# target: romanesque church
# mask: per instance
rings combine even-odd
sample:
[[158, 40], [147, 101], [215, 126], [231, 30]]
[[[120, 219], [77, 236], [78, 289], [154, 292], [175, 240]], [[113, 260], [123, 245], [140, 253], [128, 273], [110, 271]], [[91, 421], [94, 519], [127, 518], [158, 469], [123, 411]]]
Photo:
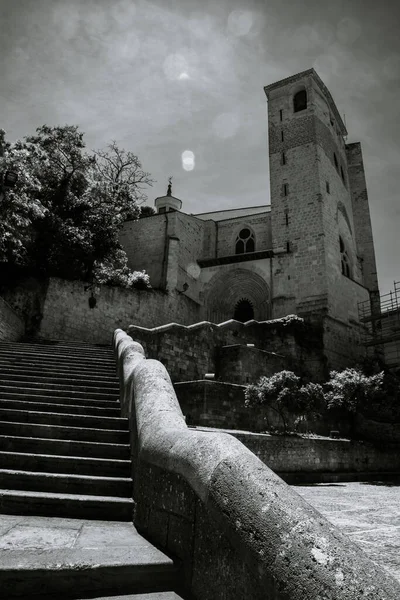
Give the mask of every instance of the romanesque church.
[[264, 87], [268, 105], [271, 205], [238, 208], [197, 214], [184, 213], [184, 202], [173, 195], [170, 185], [166, 195], [155, 199], [156, 215], [126, 223], [121, 234], [121, 241], [127, 253], [130, 267], [135, 270], [147, 270], [154, 288], [183, 294], [196, 303], [203, 320], [219, 323], [232, 319], [244, 322], [274, 319], [290, 314], [319, 319], [323, 329], [325, 350], [332, 365], [336, 364], [335, 356], [343, 355], [345, 346], [354, 354], [360, 344], [359, 304], [378, 294], [377, 274], [366, 184], [360, 143], [346, 143], [346, 128], [330, 93], [313, 68]]

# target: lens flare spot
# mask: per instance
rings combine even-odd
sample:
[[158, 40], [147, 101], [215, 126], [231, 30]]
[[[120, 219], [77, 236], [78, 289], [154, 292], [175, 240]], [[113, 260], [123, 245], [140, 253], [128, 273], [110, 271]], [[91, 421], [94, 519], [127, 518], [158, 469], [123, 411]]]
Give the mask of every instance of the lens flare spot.
[[163, 66], [164, 73], [167, 78], [171, 80], [175, 80], [180, 79], [182, 74], [187, 74], [188, 66], [186, 58], [181, 54], [169, 54], [164, 61]]
[[195, 279], [198, 279], [200, 275], [201, 271], [201, 270], [200, 266], [196, 263], [190, 263], [187, 267], [187, 271], [188, 275]]
[[252, 11], [244, 10], [235, 10], [230, 13], [228, 20], [228, 28], [231, 33], [236, 36], [240, 37], [248, 34], [252, 27], [254, 19]]
[[239, 118], [237, 114], [232, 112], [219, 114], [214, 120], [212, 124], [212, 128], [216, 136], [225, 139], [232, 137], [237, 133], [239, 126]]
[[195, 165], [195, 156], [193, 152], [189, 150], [185, 150], [182, 154], [181, 156], [182, 160], [182, 168], [187, 171], [191, 171], [194, 169]]

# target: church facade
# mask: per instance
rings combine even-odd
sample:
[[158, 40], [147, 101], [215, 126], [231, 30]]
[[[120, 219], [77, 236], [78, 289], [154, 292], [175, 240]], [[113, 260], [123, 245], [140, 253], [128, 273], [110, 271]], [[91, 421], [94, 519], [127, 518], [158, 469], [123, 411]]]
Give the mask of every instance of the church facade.
[[374, 248], [363, 162], [360, 143], [345, 143], [347, 131], [330, 93], [315, 71], [311, 69], [265, 87], [268, 105], [271, 204], [196, 214], [185, 213], [180, 199], [173, 196], [170, 185], [166, 195], [155, 200], [157, 214], [137, 221], [127, 221], [121, 233], [121, 242], [128, 256], [128, 265], [135, 270], [147, 270], [154, 288], [185, 295], [196, 304], [202, 319], [217, 323], [233, 319], [245, 322], [252, 319], [263, 321], [294, 314], [319, 322], [323, 335], [324, 348], [329, 366], [337, 368], [362, 355], [358, 303], [379, 295]]

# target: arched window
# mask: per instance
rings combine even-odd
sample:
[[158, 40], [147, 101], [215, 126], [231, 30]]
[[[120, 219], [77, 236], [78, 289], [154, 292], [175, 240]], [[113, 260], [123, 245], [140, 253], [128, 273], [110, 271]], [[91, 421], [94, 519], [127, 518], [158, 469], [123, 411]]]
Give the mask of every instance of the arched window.
[[341, 270], [342, 274], [349, 278], [351, 278], [351, 273], [350, 260], [343, 240], [342, 237], [339, 237], [339, 242], [341, 257]]
[[252, 303], [248, 300], [244, 298], [240, 299], [235, 306], [234, 315], [234, 319], [243, 323], [248, 321], [254, 319], [254, 312]]
[[255, 250], [255, 240], [254, 235], [249, 228], [243, 228], [239, 233], [236, 239], [235, 246], [235, 254], [242, 254], [256, 251]]
[[294, 95], [293, 102], [294, 112], [298, 112], [306, 109], [307, 107], [307, 93], [305, 89], [299, 91]]

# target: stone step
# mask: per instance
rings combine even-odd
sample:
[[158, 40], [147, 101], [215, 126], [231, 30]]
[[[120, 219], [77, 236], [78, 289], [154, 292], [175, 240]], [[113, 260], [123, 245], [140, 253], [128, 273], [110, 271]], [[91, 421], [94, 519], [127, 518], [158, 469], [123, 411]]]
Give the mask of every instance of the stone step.
[[115, 599], [126, 593], [125, 599], [144, 600], [181, 600], [179, 595], [163, 591], [176, 589], [177, 571], [171, 559], [144, 540], [125, 547], [84, 548], [63, 548], [47, 550], [26, 550], [22, 553], [17, 550], [4, 551], [0, 568], [0, 589], [5, 600], [9, 598], [51, 600], [58, 598], [103, 598]]
[[33, 471], [2, 469], [0, 467], [0, 489], [52, 492], [59, 494], [65, 493], [70, 494], [123, 497], [131, 498], [132, 494], [132, 479], [128, 478], [105, 477], [70, 474], [65, 474]]
[[21, 394], [17, 391], [2, 393], [0, 397], [0, 402], [4, 400], [13, 400], [25, 402], [47, 403], [75, 405], [78, 404], [82, 406], [89, 406], [103, 408], [118, 408], [119, 410], [120, 405], [119, 401], [115, 399], [111, 400], [104, 400], [81, 398], [50, 396], [47, 395], [43, 396], [39, 394]]
[[0, 450], [15, 453], [24, 453], [73, 456], [77, 457], [104, 458], [114, 458], [120, 460], [129, 460], [130, 456], [130, 448], [129, 444], [102, 443], [77, 440], [79, 441], [44, 438], [40, 438], [6, 435], [0, 435]]
[[48, 363], [55, 364], [63, 364], [80, 365], [110, 368], [116, 368], [116, 362], [112, 357], [108, 358], [96, 357], [84, 357], [78, 354], [71, 355], [58, 353], [49, 354], [29, 351], [25, 352], [22, 350], [0, 350], [0, 359], [9, 360], [20, 363], [25, 361], [30, 362], [30, 361], [44, 364]]
[[25, 368], [21, 372], [21, 367], [13, 371], [0, 368], [0, 382], [4, 385], [23, 385], [23, 387], [29, 387], [34, 384], [38, 386], [42, 385], [47, 388], [55, 386], [73, 386], [77, 388], [90, 389], [97, 388], [110, 390], [119, 393], [119, 381], [115, 378], [107, 380], [98, 380], [96, 376], [82, 377], [79, 375], [66, 374], [52, 375], [44, 375], [33, 370], [29, 374]]
[[25, 389], [33, 391], [38, 391], [42, 392], [44, 390], [52, 395], [57, 394], [62, 394], [69, 395], [77, 393], [81, 397], [89, 396], [90, 397], [96, 397], [99, 393], [102, 397], [105, 394], [109, 395], [113, 398], [119, 398], [119, 391], [118, 387], [100, 386], [94, 381], [90, 385], [86, 384], [82, 385], [75, 385], [75, 382], [71, 377], [68, 383], [64, 382], [45, 382], [41, 380], [37, 381], [36, 378], [23, 382], [13, 379], [6, 379], [0, 376], [0, 389], [9, 390], [10, 388]]
[[112, 348], [108, 347], [84, 346], [63, 343], [49, 344], [44, 344], [20, 342], [0, 342], [0, 350], [12, 350], [21, 351], [19, 350], [38, 352], [51, 354], [55, 352], [59, 352], [78, 353], [82, 355], [110, 357], [114, 357], [114, 353]]
[[33, 393], [36, 395], [60, 398], [64, 397], [77, 399], [80, 398], [85, 398], [95, 400], [119, 400], [119, 394], [114, 391], [106, 391], [102, 392], [94, 391], [86, 391], [74, 389], [69, 390], [67, 389], [62, 389], [61, 386], [57, 389], [57, 385], [53, 389], [49, 389], [42, 387], [18, 387], [0, 384], [0, 399], [9, 397], [6, 394], [15, 393], [17, 389], [20, 396], [30, 395]]
[[29, 453], [0, 451], [0, 466], [4, 469], [32, 471], [33, 472], [45, 472], [84, 475], [90, 475], [102, 477], [131, 477], [131, 462], [127, 460], [97, 457], [87, 457], [68, 455], [33, 454]]
[[114, 403], [114, 408], [85, 405], [81, 404], [83, 400], [79, 400], [79, 404], [65, 404], [55, 403], [37, 402], [30, 400], [0, 400], [0, 407], [2, 408], [29, 411], [33, 411], [59, 413], [63, 413], [87, 415], [92, 415], [116, 417], [120, 417], [120, 408]]
[[5, 408], [0, 402], [0, 421], [32, 423], [33, 424], [42, 424], [88, 428], [123, 431], [128, 429], [128, 418], [114, 417], [67, 413], [30, 411]]
[[29, 437], [71, 440], [81, 440], [86, 441], [125, 444], [129, 442], [129, 432], [122, 430], [112, 430], [93, 428], [83, 428], [79, 427], [28, 423], [22, 422], [0, 421], [0, 434], [5, 435], [24, 436]]
[[52, 516], [87, 519], [104, 520], [131, 521], [133, 517], [133, 499], [110, 496], [80, 495], [33, 491], [0, 489], [0, 513], [6, 514], [23, 515]]
[[81, 378], [88, 378], [92, 380], [94, 378], [109, 381], [117, 381], [115, 367], [109, 368], [96, 368], [95, 366], [73, 365], [67, 363], [59, 365], [51, 361], [44, 362], [24, 361], [17, 361], [2, 357], [0, 360], [0, 372], [6, 372], [8, 371], [21, 373], [21, 367], [23, 367], [23, 372], [29, 374], [37, 374], [61, 376], [77, 375]]
[[[95, 600], [183, 600], [181, 596], [172, 591], [165, 591], [161, 592], [153, 592], [147, 593], [131, 594], [114, 596], [90, 596]], [[86, 600], [83, 596], [78, 600]]]

